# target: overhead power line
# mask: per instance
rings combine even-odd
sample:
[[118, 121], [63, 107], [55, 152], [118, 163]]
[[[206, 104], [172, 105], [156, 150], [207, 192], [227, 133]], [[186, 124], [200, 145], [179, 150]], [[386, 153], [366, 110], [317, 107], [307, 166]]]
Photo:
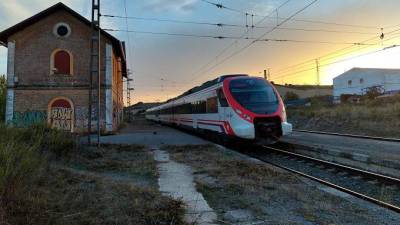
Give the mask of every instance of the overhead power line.
[[[303, 69], [298, 69], [293, 72], [288, 72], [278, 73], [278, 76], [274, 75], [274, 79], [277, 79], [285, 77], [291, 77], [297, 74], [300, 74], [305, 72], [310, 71], [315, 69], [315, 66], [311, 66]], [[327, 61], [338, 57], [347, 55], [356, 51], [349, 51], [338, 55], [337, 55], [333, 57], [325, 58], [322, 60], [319, 61]], [[329, 65], [345, 61], [362, 56], [374, 53], [376, 52], [371, 52], [373, 53], [365, 53], [359, 56], [353, 57], [355, 56], [342, 60], [337, 61], [333, 63], [324, 64], [326, 65]], [[380, 51], [389, 49], [394, 47], [398, 47], [398, 45], [389, 45], [391, 46], [387, 46], [377, 51], [378, 52]], [[386, 40], [385, 42], [399, 38], [399, 36], [396, 36]], [[357, 50], [359, 51], [364, 49], [367, 47], [363, 47], [359, 49]], [[322, 58], [317, 58], [320, 59]]]
[[[214, 62], [214, 59], [218, 59], [220, 57], [238, 42], [236, 40], [232, 42], [224, 48], [218, 53], [217, 53], [215, 57], [214, 57], [209, 61], [189, 76], [190, 77], [195, 76], [200, 73], [206, 68]], [[272, 12], [277, 11], [289, 3], [292, 0], [286, 0], [281, 4], [273, 11], [269, 14], [260, 20], [256, 23], [255, 24], [256, 26], [262, 23], [268, 16], [272, 14]], [[249, 30], [246, 30], [241, 36], [241, 37], [245, 37], [249, 32]], [[193, 81], [198, 79], [198, 77], [191, 81], [193, 82]]]
[[[367, 29], [379, 29], [382, 27], [374, 26], [363, 25], [353, 24], [349, 24], [333, 22], [309, 19], [291, 18], [290, 21], [292, 21], [308, 23], [318, 24], [329, 25], [339, 26], [348, 27]], [[229, 7], [220, 3], [217, 3], [206, 0], [200, 0], [203, 2], [216, 6], [217, 8], [224, 9], [234, 12], [246, 15], [250, 15], [258, 17], [266, 17], [263, 15], [246, 12], [242, 10]], [[279, 17], [269, 15], [265, 18], [274, 20], [278, 19], [279, 20], [285, 20], [289, 18], [283, 17]]]
[[174, 33], [160, 32], [142, 31], [128, 30], [108, 29], [104, 29], [105, 31], [120, 32], [136, 33], [141, 34], [160, 35], [175, 36], [188, 37], [201, 38], [222, 39], [248, 40], [253, 40], [259, 42], [291, 42], [300, 43], [321, 44], [330, 44], [341, 45], [339, 44], [347, 45], [351, 44], [356, 45], [376, 45], [374, 44], [367, 44], [351, 42], [341, 42], [323, 41], [305, 40], [283, 39], [262, 39], [260, 40], [256, 38], [244, 37], [228, 36], [224, 36], [202, 35], [193, 34], [179, 33]]
[[[199, 21], [201, 22], [195, 21], [191, 21], [171, 19], [156, 18], [138, 17], [131, 17], [112, 15], [107, 14], [101, 16], [111, 18], [127, 19], [146, 21], [151, 21], [171, 23], [186, 24], [197, 25], [201, 25], [221, 27], [244, 28], [245, 28], [268, 29], [274, 27], [272, 26], [266, 26], [244, 25], [239, 24], [221, 23], [209, 22]], [[332, 33], [355, 34], [359, 34], [372, 35], [377, 33], [369, 32], [364, 32], [344, 30], [320, 29], [300, 28], [284, 27], [280, 27], [276, 29], [283, 30], [299, 31], [308, 32], [319, 32]]]
[[[393, 45], [391, 46], [385, 47], [381, 49], [366, 53], [354, 56], [339, 60], [330, 63], [322, 64], [324, 65], [319, 65], [319, 67], [324, 67], [342, 62], [365, 56], [388, 50], [389, 49], [400, 47], [400, 45]], [[295, 72], [296, 73], [285, 74], [287, 75], [278, 76], [274, 77], [274, 79], [278, 79], [284, 77], [291, 77], [294, 75], [301, 73], [310, 71], [316, 69], [316, 67], [312, 67], [314, 68], [310, 68]]]
[[216, 8], [224, 9], [234, 12], [243, 14], [248, 15], [254, 15], [254, 14], [242, 11], [243, 10], [236, 9], [229, 7], [226, 6], [220, 3], [216, 3], [206, 0], [201, 0], [201, 1], [212, 5], [218, 7]]
[[181, 33], [174, 33], [162, 32], [144, 31], [129, 30], [111, 29], [102, 29], [106, 31], [117, 32], [126, 32], [142, 34], [161, 35], [173, 36], [188, 37], [203, 38], [222, 39], [244, 39], [240, 37], [230, 36], [222, 36], [204, 35], [193, 34]]
[[[251, 46], [258, 41], [261, 40], [267, 35], [273, 32], [279, 27], [305, 10], [317, 2], [319, 0], [313, 0], [302, 8], [298, 10], [285, 20], [279, 23], [273, 28], [269, 30], [260, 36], [260, 37], [253, 41], [236, 51], [231, 54], [216, 64], [209, 68], [206, 72], [210, 71], [216, 67], [220, 65], [233, 57], [242, 52]], [[200, 78], [198, 77], [193, 80]]]
[[[307, 60], [302, 62], [282, 69], [278, 71], [277, 70], [277, 74], [288, 73], [283, 71], [294, 70], [294, 68], [302, 67], [306, 67], [310, 64], [314, 65], [315, 58], [322, 59], [324, 58], [324, 61], [348, 54], [354, 51], [355, 50], [347, 51], [355, 46], [354, 45], [346, 47], [323, 55], [318, 57], [315, 57], [312, 59]], [[358, 43], [365, 43], [378, 39], [382, 38], [379, 36], [374, 36]], [[400, 31], [400, 29], [396, 29], [386, 33], [385, 36], [393, 34], [397, 34], [396, 32]], [[365, 46], [367, 47], [358, 48], [357, 51], [364, 49], [369, 46]], [[384, 40], [384, 42], [387, 41], [394, 39], [395, 38], [392, 38]], [[338, 56], [337, 53], [341, 53]], [[377, 44], [374, 45], [378, 45], [378, 42]], [[346, 52], [342, 52], [345, 51], [346, 51]]]

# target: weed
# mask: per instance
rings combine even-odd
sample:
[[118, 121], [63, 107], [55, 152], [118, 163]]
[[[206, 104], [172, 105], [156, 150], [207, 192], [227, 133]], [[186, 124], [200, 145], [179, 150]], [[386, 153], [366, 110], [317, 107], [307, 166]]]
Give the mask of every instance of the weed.
[[396, 125], [400, 124], [400, 95], [391, 97], [374, 99], [372, 100], [365, 100], [358, 104], [343, 103], [338, 105], [331, 106], [327, 105], [315, 104], [310, 107], [296, 107], [288, 109], [288, 120], [293, 123], [295, 128], [300, 129], [318, 130], [331, 132], [350, 133], [375, 136], [400, 137]]

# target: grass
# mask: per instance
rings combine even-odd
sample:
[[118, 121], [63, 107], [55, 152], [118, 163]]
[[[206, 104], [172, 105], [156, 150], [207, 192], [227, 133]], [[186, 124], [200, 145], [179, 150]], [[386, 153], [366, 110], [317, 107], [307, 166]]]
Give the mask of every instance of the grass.
[[297, 107], [288, 109], [288, 120], [294, 124], [295, 128], [300, 129], [306, 129], [333, 132], [350, 133], [364, 135], [391, 137], [395, 137], [400, 138], [400, 133], [397, 128], [400, 126], [400, 95], [390, 97], [371, 100], [366, 100], [358, 104], [349, 104], [345, 103], [331, 106], [320, 104], [317, 102], [310, 107]]
[[294, 175], [281, 171], [262, 163], [256, 163], [243, 156], [229, 150], [222, 150], [210, 145], [201, 146], [166, 146], [165, 149], [169, 152], [172, 159], [176, 161], [190, 165], [194, 170], [196, 187], [203, 195], [212, 208], [217, 212], [220, 220], [231, 223], [236, 221], [226, 221], [225, 213], [232, 210], [242, 209], [251, 210], [255, 221], [267, 221], [278, 224], [301, 224], [309, 222], [320, 224], [342, 224], [351, 221], [374, 221], [374, 217], [366, 210], [348, 201], [320, 190], [315, 186]]
[[45, 127], [37, 126], [26, 129], [16, 129], [3, 126], [0, 130], [0, 225], [13, 224], [33, 224], [37, 225], [48, 224], [66, 225], [71, 224], [150, 224], [185, 224], [183, 220], [184, 210], [183, 203], [161, 195], [158, 189], [156, 164], [150, 152], [144, 146], [126, 146], [112, 145], [104, 146], [100, 149], [89, 147], [76, 146], [74, 137], [59, 131], [51, 130]]

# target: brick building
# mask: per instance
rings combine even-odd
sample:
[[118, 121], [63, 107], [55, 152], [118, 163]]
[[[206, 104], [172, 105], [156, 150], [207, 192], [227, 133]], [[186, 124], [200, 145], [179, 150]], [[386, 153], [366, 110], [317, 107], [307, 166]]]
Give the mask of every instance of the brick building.
[[[8, 81], [6, 115], [6, 122], [18, 127], [27, 126], [37, 123], [46, 122], [52, 127], [73, 132], [83, 132], [87, 131], [89, 93], [90, 63], [91, 22], [62, 3], [59, 3], [5, 30], [0, 33], [0, 44], [8, 48], [7, 83]], [[101, 89], [100, 100], [101, 104], [100, 115], [101, 130], [111, 133], [117, 129], [122, 119], [123, 111], [123, 77], [126, 77], [126, 63], [124, 43], [102, 30], [100, 39], [101, 53]], [[93, 129], [97, 122], [96, 111], [92, 110]]]

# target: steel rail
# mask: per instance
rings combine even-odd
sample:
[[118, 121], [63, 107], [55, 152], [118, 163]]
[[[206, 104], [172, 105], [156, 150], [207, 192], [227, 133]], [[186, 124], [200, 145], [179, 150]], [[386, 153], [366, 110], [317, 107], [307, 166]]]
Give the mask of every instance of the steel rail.
[[345, 165], [320, 159], [308, 156], [303, 155], [296, 153], [283, 150], [268, 146], [262, 146], [265, 148], [284, 154], [293, 156], [307, 160], [312, 161], [332, 167], [338, 168], [349, 171], [351, 173], [355, 173], [362, 174], [372, 179], [375, 179], [383, 181], [383, 182], [393, 184], [400, 185], [400, 179], [398, 178], [392, 177], [385, 175], [372, 172], [360, 169]]
[[390, 138], [382, 137], [370, 136], [351, 134], [342, 133], [328, 132], [318, 131], [308, 130], [294, 129], [293, 131], [297, 132], [308, 133], [321, 134], [326, 135], [330, 135], [347, 137], [364, 139], [377, 140], [381, 141], [394, 142], [400, 142], [400, 139], [396, 138]]
[[360, 193], [351, 190], [332, 183], [321, 179], [301, 172], [293, 169], [270, 162], [263, 160], [261, 161], [263, 161], [274, 166], [288, 171], [302, 176], [307, 178], [318, 182], [344, 192], [352, 195], [365, 200], [371, 202], [380, 206], [396, 212], [400, 214], [400, 207], [384, 202], [379, 200]]
[[[341, 191], [354, 196], [365, 200], [371, 202], [380, 206], [398, 213], [400, 213], [400, 207], [380, 200], [374, 198], [358, 192], [349, 189], [330, 182], [310, 175], [272, 162], [266, 160], [261, 157], [256, 157], [266, 163], [267, 163], [277, 167], [313, 180]], [[396, 178], [389, 177], [384, 175], [377, 174], [338, 164], [305, 156], [298, 154], [289, 152], [271, 147], [267, 146], [261, 146], [264, 148], [272, 150], [281, 153], [298, 157], [305, 159], [314, 161], [319, 162], [325, 164], [329, 164], [330, 166], [339, 167], [343, 169], [356, 171], [359, 173], [363, 173], [369, 176], [379, 177], [379, 179], [389, 179], [395, 183], [400, 182], [400, 180]]]

